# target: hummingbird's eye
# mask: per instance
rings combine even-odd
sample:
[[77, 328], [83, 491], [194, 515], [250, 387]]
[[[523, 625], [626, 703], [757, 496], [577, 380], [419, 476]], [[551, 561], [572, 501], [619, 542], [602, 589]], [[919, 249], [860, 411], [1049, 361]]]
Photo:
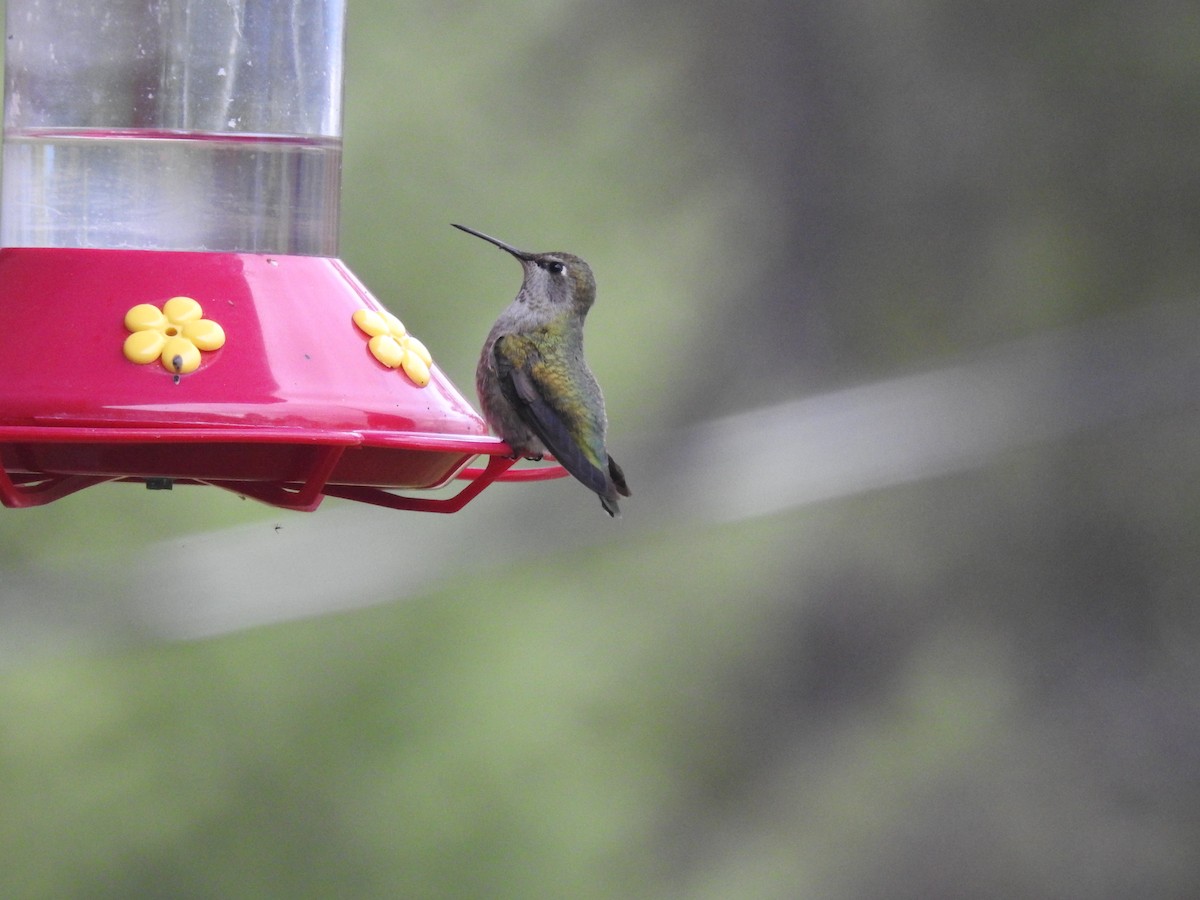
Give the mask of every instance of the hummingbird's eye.
[[543, 263], [543, 268], [550, 272], [552, 274], [561, 274], [565, 269], [565, 264], [555, 260], [550, 260]]

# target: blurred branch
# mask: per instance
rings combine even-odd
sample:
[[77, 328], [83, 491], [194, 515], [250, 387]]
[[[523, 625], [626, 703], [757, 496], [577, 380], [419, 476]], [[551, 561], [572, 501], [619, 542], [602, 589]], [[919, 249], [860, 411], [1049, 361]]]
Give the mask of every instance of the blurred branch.
[[1184, 305], [1160, 305], [1034, 336], [998, 347], [967, 363], [819, 395], [723, 418], [700, 426], [673, 444], [683, 449], [668, 506], [673, 513], [716, 521], [731, 521], [979, 467], [1010, 449], [1056, 440], [1109, 423], [1180, 410], [1195, 411], [1200, 374], [1200, 349], [1194, 339], [1200, 316]]

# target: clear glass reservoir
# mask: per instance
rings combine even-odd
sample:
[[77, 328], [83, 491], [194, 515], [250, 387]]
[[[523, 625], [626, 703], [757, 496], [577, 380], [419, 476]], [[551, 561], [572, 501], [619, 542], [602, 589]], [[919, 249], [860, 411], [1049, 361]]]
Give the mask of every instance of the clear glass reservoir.
[[216, 251], [336, 256], [339, 224], [344, 0], [105, 0], [96, 4], [69, 0], [8, 0], [0, 246]]

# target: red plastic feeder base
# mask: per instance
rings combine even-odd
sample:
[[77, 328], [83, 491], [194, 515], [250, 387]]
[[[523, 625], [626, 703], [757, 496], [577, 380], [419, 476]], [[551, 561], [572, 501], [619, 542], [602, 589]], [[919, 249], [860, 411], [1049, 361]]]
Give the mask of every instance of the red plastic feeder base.
[[[487, 434], [486, 424], [437, 368], [403, 355], [425, 350], [397, 327], [380, 335], [384, 309], [338, 259], [220, 253], [22, 248], [0, 249], [0, 502], [9, 507], [38, 506], [99, 482], [131, 481], [164, 488], [176, 483], [214, 485], [279, 507], [312, 511], [328, 495], [399, 509], [456, 512], [495, 480], [535, 480], [565, 475], [558, 465], [515, 471], [508, 446]], [[451, 497], [417, 498], [391, 492], [440, 488], [457, 478], [468, 483]], [[479, 455], [489, 458], [484, 467], [467, 467]], [[365, 326], [355, 320], [362, 310], [372, 311]]]

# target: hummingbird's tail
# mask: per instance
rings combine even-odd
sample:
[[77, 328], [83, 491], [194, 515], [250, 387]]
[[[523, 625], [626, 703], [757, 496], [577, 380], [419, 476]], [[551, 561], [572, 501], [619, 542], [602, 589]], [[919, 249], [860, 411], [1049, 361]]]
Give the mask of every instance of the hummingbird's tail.
[[608, 468], [610, 477], [618, 493], [623, 496], [627, 497], [631, 496], [623, 471], [611, 456], [608, 457]]
[[608, 472], [610, 481], [609, 490], [605, 493], [600, 495], [602, 505], [611, 517], [619, 517], [620, 513], [617, 494], [627, 497], [631, 496], [623, 471], [611, 456], [608, 459]]

